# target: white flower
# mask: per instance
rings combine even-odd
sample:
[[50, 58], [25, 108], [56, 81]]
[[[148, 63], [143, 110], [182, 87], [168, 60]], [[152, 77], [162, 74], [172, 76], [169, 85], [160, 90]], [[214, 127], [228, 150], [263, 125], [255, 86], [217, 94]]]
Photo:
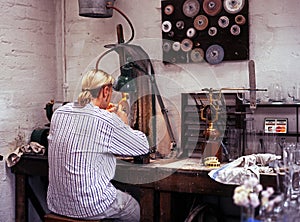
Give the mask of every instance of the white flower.
[[242, 188], [245, 188], [243, 187], [237, 187], [237, 192], [234, 192], [234, 197], [233, 195], [234, 202], [236, 205], [243, 206], [248, 206], [249, 204], [249, 200], [248, 196], [249, 194], [248, 190]]
[[250, 178], [245, 180], [243, 185], [241, 185], [235, 188], [233, 199], [235, 204], [241, 206], [247, 207], [251, 206], [255, 208], [260, 204], [259, 198], [259, 194], [262, 190], [263, 189], [261, 183], [260, 185], [258, 179], [254, 177], [250, 177]]
[[274, 192], [274, 191], [273, 187], [267, 187], [266, 191], [270, 194], [268, 195], [271, 196]]
[[262, 191], [263, 190], [263, 186], [261, 184], [257, 184], [256, 187], [256, 192], [258, 193]]
[[266, 190], [265, 190], [261, 192], [261, 202], [263, 206], [267, 204], [269, 200], [270, 195], [271, 196], [269, 192]]
[[258, 194], [256, 193], [250, 193], [249, 196], [250, 201], [250, 205], [254, 207], [255, 209], [258, 205], [259, 207], [260, 202], [258, 196]]
[[263, 198], [267, 198], [267, 199], [272, 195], [266, 190], [265, 190], [261, 192], [261, 194]]
[[275, 198], [271, 199], [270, 198], [274, 192], [274, 189], [272, 187], [268, 187], [267, 189], [261, 192], [262, 197], [261, 199], [261, 203], [263, 207], [264, 207], [267, 212], [271, 212], [276, 204], [280, 203], [283, 199], [283, 196], [281, 195], [277, 195]]

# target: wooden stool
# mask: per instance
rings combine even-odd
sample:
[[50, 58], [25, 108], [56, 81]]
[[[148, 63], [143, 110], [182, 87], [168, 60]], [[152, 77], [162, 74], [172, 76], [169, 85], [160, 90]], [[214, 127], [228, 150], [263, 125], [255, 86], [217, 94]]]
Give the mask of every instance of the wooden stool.
[[90, 220], [76, 219], [63, 216], [51, 213], [44, 215], [44, 221], [47, 222], [101, 222], [101, 220]]

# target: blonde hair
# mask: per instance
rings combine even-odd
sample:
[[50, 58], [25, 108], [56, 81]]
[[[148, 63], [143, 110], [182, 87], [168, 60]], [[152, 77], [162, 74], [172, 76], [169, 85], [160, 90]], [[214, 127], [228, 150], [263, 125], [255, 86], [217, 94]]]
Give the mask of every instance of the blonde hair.
[[97, 98], [102, 87], [106, 85], [112, 85], [114, 82], [114, 78], [110, 75], [102, 70], [97, 70], [93, 69], [95, 70], [91, 70], [84, 74], [81, 85], [82, 87], [82, 91], [79, 95], [78, 98], [78, 102], [81, 106], [85, 106], [87, 104], [91, 102], [92, 98]]

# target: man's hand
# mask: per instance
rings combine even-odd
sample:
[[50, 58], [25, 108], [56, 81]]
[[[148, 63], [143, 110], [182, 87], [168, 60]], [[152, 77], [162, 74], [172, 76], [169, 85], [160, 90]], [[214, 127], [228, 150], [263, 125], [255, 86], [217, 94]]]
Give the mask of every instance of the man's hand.
[[114, 104], [113, 103], [109, 103], [106, 109], [107, 111], [111, 112], [115, 112], [116, 114], [117, 110], [117, 106]]
[[128, 117], [126, 112], [124, 110], [123, 112], [123, 107], [120, 103], [118, 106], [118, 108], [116, 114], [120, 117], [123, 122], [128, 125]]

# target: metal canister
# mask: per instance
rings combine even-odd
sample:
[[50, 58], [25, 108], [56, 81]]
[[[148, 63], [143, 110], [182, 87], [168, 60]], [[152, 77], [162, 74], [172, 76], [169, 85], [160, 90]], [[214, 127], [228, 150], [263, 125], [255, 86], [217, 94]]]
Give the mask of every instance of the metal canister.
[[79, 14], [80, 16], [98, 18], [107, 18], [112, 17], [113, 13], [113, 9], [106, 6], [113, 6], [115, 0], [78, 0], [79, 6]]

